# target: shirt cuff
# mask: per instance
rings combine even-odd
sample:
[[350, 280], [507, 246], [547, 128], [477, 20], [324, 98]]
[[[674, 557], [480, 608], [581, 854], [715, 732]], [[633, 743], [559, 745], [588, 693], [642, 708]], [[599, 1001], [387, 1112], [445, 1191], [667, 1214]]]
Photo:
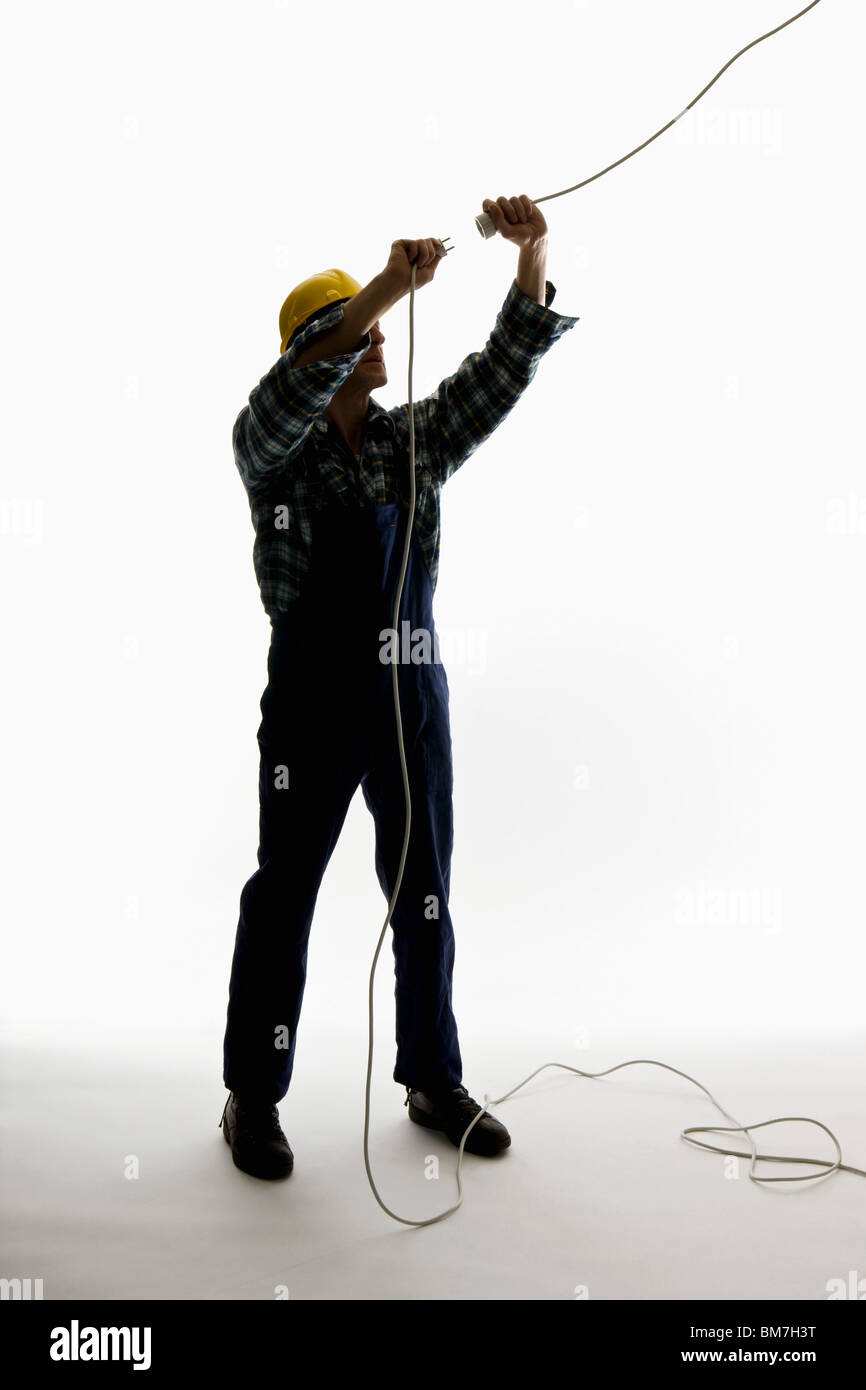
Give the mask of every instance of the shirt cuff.
[[550, 306], [557, 290], [550, 280], [545, 280], [545, 305], [541, 304], [524, 293], [519, 287], [515, 278], [512, 282], [496, 323], [494, 337], [500, 339], [503, 352], [528, 371], [552, 345], [578, 322], [578, 317], [556, 313]]
[[515, 278], [512, 282], [502, 310], [503, 321], [506, 327], [520, 334], [537, 337], [539, 343], [547, 345], [555, 341], [579, 321], [578, 317], [558, 313], [550, 307], [556, 294], [556, 287], [550, 280], [545, 280], [545, 304], [541, 305], [521, 290]]

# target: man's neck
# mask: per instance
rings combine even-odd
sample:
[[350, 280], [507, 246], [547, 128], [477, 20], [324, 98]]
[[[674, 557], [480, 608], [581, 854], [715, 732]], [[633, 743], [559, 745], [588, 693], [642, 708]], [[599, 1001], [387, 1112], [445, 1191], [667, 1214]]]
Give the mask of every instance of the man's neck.
[[368, 411], [370, 398], [368, 393], [349, 396], [344, 399], [338, 399], [338, 392], [325, 411], [326, 417], [332, 420], [354, 455], [360, 452], [362, 432]]

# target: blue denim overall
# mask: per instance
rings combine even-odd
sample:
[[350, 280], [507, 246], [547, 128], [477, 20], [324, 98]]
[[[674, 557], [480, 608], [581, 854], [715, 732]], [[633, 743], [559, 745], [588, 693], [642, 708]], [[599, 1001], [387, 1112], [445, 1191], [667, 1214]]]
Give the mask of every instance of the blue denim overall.
[[[231, 974], [224, 1049], [224, 1084], [243, 1098], [277, 1103], [289, 1089], [306, 974], [308, 940], [319, 887], [359, 782], [375, 824], [375, 867], [386, 901], [394, 889], [405, 829], [405, 801], [393, 698], [393, 664], [380, 661], [381, 630], [392, 627], [408, 511], [397, 503], [352, 508], [333, 502], [313, 517], [312, 560], [304, 593], [289, 612], [273, 615], [267, 686], [261, 700], [258, 869], [243, 887]], [[403, 878], [391, 922], [396, 981], [396, 1083], [423, 1090], [462, 1083], [462, 1065], [452, 1004], [454, 939], [448, 903], [453, 839], [451, 746], [448, 681], [440, 661], [414, 663], [403, 655], [397, 666], [401, 716], [411, 796], [411, 832]], [[425, 629], [436, 646], [430, 577], [413, 527], [398, 628]], [[358, 921], [373, 952], [382, 920]]]

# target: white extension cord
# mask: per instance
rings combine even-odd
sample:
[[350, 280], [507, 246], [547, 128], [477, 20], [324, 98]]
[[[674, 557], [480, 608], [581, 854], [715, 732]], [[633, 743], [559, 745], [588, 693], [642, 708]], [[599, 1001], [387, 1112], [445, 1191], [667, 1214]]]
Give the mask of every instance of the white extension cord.
[[[780, 1117], [749, 1125], [739, 1124], [698, 1080], [669, 1064], [651, 1059], [631, 1059], [594, 1074], [559, 1062], [546, 1062], [499, 1098], [492, 1099], [485, 1093], [483, 1107], [461, 1137], [456, 1166], [457, 1202], [436, 1215], [422, 1220], [403, 1217], [390, 1209], [379, 1194], [372, 1173], [369, 1154], [370, 1102], [374, 1038], [374, 986], [376, 966], [402, 881], [411, 829], [411, 799], [400, 710], [397, 661], [393, 665], [393, 694], [406, 807], [405, 831], [397, 876], [372, 963], [368, 995], [368, 1051], [365, 1097], [364, 1157], [367, 1176], [373, 1195], [385, 1213], [401, 1224], [418, 1227], [434, 1224], [456, 1212], [463, 1203], [462, 1166], [467, 1136], [492, 1105], [502, 1104], [547, 1068], [557, 1068], [588, 1079], [597, 1079], [629, 1066], [652, 1065], [677, 1074], [702, 1090], [730, 1126], [692, 1126], [681, 1131], [680, 1138], [690, 1145], [727, 1156], [751, 1159], [748, 1176], [754, 1183], [803, 1182], [818, 1180], [840, 1170], [866, 1177], [866, 1171], [842, 1162], [842, 1150], [836, 1137], [824, 1123], [805, 1116]], [[751, 1131], [784, 1123], [803, 1123], [813, 1125], [829, 1136], [837, 1155], [833, 1162], [807, 1157], [758, 1153]], [[409, 426], [410, 494], [403, 554], [392, 623], [393, 630], [399, 631], [399, 616], [414, 519], [416, 495], [413, 392], [415, 267], [412, 263], [409, 308], [408, 414]], [[819, 1168], [820, 1172], [773, 1177], [756, 1174], [758, 1161], [786, 1164], [801, 1164]], [[712, 1145], [691, 1135], [745, 1133], [751, 1146], [751, 1153]], [[820, 2], [814, 0], [804, 10], [742, 49], [684, 110], [688, 111], [736, 59], [765, 38], [780, 31]], [[631, 157], [676, 122], [672, 121], [631, 153], [599, 173], [563, 193], [582, 187]], [[479, 225], [482, 235], [491, 234]]]

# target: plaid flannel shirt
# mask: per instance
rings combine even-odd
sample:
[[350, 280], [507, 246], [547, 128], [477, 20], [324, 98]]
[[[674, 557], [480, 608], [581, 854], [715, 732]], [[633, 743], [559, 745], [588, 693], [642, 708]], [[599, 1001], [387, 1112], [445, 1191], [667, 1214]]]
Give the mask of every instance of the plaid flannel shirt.
[[[343, 319], [342, 303], [303, 328], [250, 395], [233, 426], [234, 459], [248, 495], [255, 534], [252, 558], [264, 608], [269, 615], [287, 609], [300, 596], [310, 561], [312, 515], [332, 502], [352, 507], [408, 500], [409, 425], [407, 404], [387, 410], [370, 398], [357, 459], [325, 411], [331, 399], [372, 345], [371, 333], [366, 332], [352, 351], [296, 367], [292, 363], [318, 338], [333, 330]], [[414, 403], [416, 492], [415, 526], [434, 591], [437, 582], [440, 536], [440, 495], [442, 485], [506, 417], [533, 378], [542, 356], [578, 319], [551, 310], [556, 287], [547, 280], [544, 307], [522, 292], [514, 279], [484, 349], [468, 355], [432, 394]]]

